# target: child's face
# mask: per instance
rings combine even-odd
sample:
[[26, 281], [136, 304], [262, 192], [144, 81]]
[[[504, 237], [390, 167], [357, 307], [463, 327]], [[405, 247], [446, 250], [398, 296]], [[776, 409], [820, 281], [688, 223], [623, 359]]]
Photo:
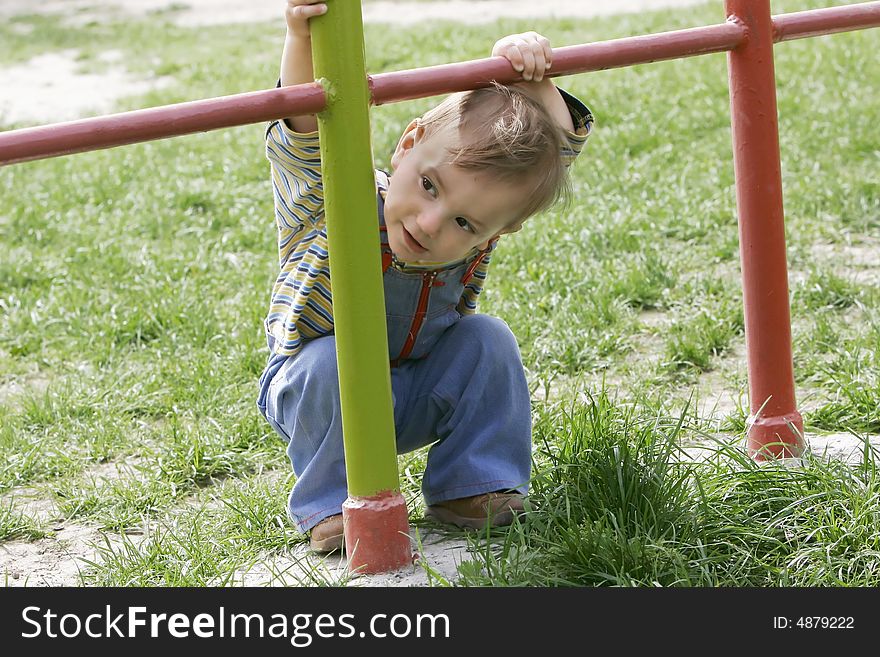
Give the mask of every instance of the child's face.
[[397, 257], [405, 262], [443, 262], [463, 258], [475, 247], [485, 248], [490, 240], [501, 233], [517, 231], [521, 224], [518, 220], [528, 192], [523, 187], [499, 182], [486, 173], [462, 169], [448, 163], [448, 148], [458, 141], [457, 129], [440, 129], [428, 138], [414, 121], [404, 134], [392, 158], [393, 173], [386, 196], [384, 209], [389, 245]]

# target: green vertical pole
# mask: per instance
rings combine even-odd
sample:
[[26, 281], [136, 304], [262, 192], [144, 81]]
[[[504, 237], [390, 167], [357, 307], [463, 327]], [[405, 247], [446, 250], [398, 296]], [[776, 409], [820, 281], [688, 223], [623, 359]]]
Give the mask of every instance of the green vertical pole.
[[365, 66], [363, 28], [360, 0], [336, 0], [328, 4], [328, 14], [311, 19], [312, 45], [315, 75], [325, 88], [328, 107], [318, 115], [321, 149], [335, 330], [346, 468], [349, 496], [371, 496], [383, 491], [399, 491], [381, 263], [381, 252], [370, 136], [369, 107], [370, 99]]

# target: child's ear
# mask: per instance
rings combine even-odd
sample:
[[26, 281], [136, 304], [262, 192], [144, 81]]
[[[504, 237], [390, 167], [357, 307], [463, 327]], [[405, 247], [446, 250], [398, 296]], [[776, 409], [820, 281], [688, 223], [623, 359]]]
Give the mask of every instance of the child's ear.
[[424, 128], [420, 123], [418, 117], [409, 123], [399, 140], [391, 159], [391, 163], [392, 169], [396, 169], [402, 159], [422, 137], [424, 133]]

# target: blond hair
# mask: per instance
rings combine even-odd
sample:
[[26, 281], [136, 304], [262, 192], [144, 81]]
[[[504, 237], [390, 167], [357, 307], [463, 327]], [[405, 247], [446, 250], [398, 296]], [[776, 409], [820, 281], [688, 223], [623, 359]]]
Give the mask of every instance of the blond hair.
[[490, 87], [453, 94], [425, 114], [419, 121], [427, 137], [448, 127], [456, 127], [460, 138], [460, 146], [448, 148], [451, 157], [450, 163], [463, 169], [487, 172], [498, 180], [506, 183], [532, 186], [518, 222], [552, 206], [559, 200], [568, 201], [571, 195], [567, 169], [561, 155], [565, 141], [559, 125], [542, 104], [520, 89], [493, 83]]

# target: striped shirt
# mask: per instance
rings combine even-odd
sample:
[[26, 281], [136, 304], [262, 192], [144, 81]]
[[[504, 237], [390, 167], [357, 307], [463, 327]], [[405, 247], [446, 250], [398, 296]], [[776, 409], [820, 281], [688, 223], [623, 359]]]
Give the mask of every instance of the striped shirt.
[[[320, 148], [317, 132], [304, 134], [293, 132], [282, 120], [269, 124], [266, 135], [266, 156], [270, 160], [278, 241], [279, 273], [273, 285], [269, 312], [265, 320], [265, 328], [273, 356], [294, 356], [306, 341], [332, 333], [334, 329], [327, 238], [324, 211]], [[592, 114], [580, 101], [565, 92], [561, 92], [569, 107], [576, 131], [567, 133], [567, 144], [561, 155], [568, 164], [579, 154], [591, 131], [593, 122]], [[464, 290], [457, 310], [463, 314], [475, 313], [491, 258], [489, 253], [480, 261]], [[404, 263], [393, 259], [391, 266], [403, 270], [443, 269], [457, 263]], [[388, 183], [387, 174], [376, 171], [377, 191], [383, 195]], [[464, 260], [475, 259], [477, 250], [466, 256]]]

